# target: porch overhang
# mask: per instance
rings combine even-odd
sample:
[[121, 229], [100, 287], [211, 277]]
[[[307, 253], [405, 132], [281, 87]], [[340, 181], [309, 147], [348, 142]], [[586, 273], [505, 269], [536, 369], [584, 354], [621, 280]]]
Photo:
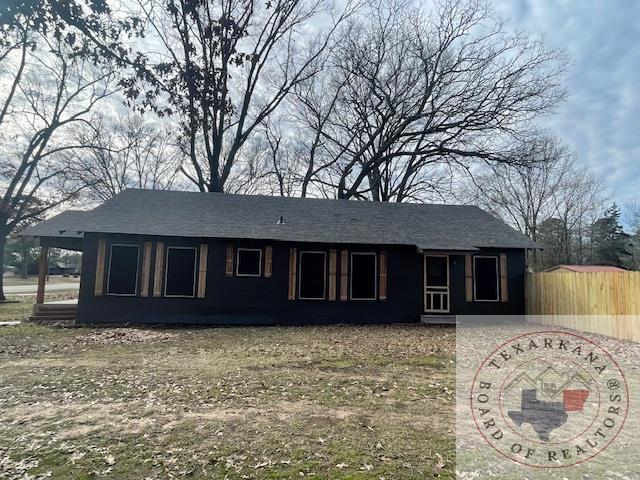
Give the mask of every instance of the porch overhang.
[[57, 248], [66, 249], [64, 250], [82, 251], [82, 237], [70, 238], [72, 237], [58, 237], [43, 236], [39, 237], [36, 237], [40, 246], [42, 247]]
[[29, 227], [18, 233], [18, 236], [28, 237], [37, 239], [41, 247], [61, 248], [71, 250], [80, 251], [82, 248], [82, 242], [84, 234], [83, 229], [83, 222], [89, 212], [69, 210], [61, 213], [52, 218], [41, 223]]

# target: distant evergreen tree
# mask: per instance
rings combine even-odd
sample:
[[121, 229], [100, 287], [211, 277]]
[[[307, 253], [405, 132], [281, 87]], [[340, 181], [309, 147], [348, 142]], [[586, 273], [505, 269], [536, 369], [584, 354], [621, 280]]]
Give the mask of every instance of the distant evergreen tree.
[[37, 272], [37, 265], [39, 249], [38, 244], [36, 240], [22, 237], [15, 237], [8, 240], [6, 248], [4, 261], [6, 266], [15, 267], [15, 273], [23, 277]]
[[621, 213], [619, 208], [615, 203], [605, 211], [604, 216], [595, 221], [592, 226], [593, 263], [628, 268], [632, 266], [632, 246], [631, 236], [624, 232], [623, 228], [620, 222]]

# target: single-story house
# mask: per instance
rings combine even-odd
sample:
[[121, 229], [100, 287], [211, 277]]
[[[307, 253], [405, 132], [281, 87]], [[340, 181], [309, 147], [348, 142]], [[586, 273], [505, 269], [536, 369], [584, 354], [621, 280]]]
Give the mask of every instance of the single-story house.
[[345, 322], [414, 322], [430, 318], [466, 314], [524, 314], [525, 251], [536, 246], [531, 240], [477, 207], [433, 204], [403, 204], [341, 200], [236, 195], [215, 193], [139, 190], [131, 189], [123, 192], [91, 211], [67, 211], [20, 233], [38, 238], [41, 246], [82, 250], [83, 262], [76, 320], [89, 323], [286, 324]]
[[611, 272], [626, 272], [627, 270], [617, 267], [613, 266], [601, 265], [574, 265], [560, 264], [562, 265], [557, 265], [544, 270], [546, 272], [560, 272], [583, 273]]

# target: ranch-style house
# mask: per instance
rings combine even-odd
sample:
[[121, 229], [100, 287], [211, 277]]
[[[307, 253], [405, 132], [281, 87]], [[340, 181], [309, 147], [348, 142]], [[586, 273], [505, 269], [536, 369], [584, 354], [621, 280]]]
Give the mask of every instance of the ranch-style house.
[[[535, 246], [534, 242], [476, 206], [394, 203], [128, 189], [91, 211], [67, 211], [23, 231], [20, 235], [38, 237], [42, 250], [41, 265], [46, 266], [46, 253], [49, 246], [82, 251], [82, 271], [76, 317], [79, 323], [268, 324], [293, 324], [351, 322], [373, 323], [446, 321], [463, 314], [524, 314], [525, 252]], [[42, 272], [38, 303], [44, 299], [44, 276]]]

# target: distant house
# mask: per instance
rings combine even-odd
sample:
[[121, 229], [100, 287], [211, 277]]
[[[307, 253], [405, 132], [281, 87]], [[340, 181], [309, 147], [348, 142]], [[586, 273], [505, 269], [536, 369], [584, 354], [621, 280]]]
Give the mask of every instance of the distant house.
[[627, 270], [617, 267], [613, 266], [599, 265], [556, 265], [558, 266], [551, 267], [545, 270], [545, 272], [570, 272], [581, 273], [604, 272], [626, 272]]
[[48, 275], [78, 275], [80, 270], [78, 265], [72, 264], [68, 264], [59, 260], [58, 262], [54, 262], [49, 264]]
[[463, 314], [524, 314], [525, 249], [536, 247], [531, 240], [477, 207], [465, 206], [390, 203], [236, 195], [213, 193], [127, 190], [89, 212], [68, 211], [23, 231], [21, 235], [38, 237], [41, 246], [75, 249], [83, 253], [83, 274], [81, 279], [77, 317], [79, 322], [109, 322], [211, 324], [285, 324], [351, 322], [412, 322], [432, 316]]

